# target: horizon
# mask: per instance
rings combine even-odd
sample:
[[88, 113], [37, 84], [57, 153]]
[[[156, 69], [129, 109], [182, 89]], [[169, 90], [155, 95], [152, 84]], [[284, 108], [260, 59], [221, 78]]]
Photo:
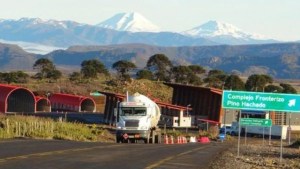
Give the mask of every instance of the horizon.
[[258, 0], [246, 1], [241, 2], [237, 0], [227, 0], [229, 1], [213, 0], [208, 2], [196, 0], [191, 0], [188, 2], [181, 0], [167, 0], [163, 1], [153, 0], [149, 1], [129, 0], [125, 0], [116, 3], [110, 0], [91, 0], [88, 2], [80, 0], [74, 2], [70, 0], [55, 0], [44, 2], [37, 0], [17, 1], [19, 0], [11, 0], [8, 2], [3, 2], [0, 8], [0, 19], [6, 19], [35, 18], [39, 18], [43, 20], [48, 20], [52, 19], [61, 21], [68, 20], [86, 24], [95, 25], [109, 18], [118, 13], [129, 12], [138, 12], [154, 24], [160, 27], [162, 31], [181, 32], [198, 26], [210, 20], [214, 20], [231, 24], [246, 32], [258, 34], [274, 39], [286, 41], [296, 41], [300, 40], [300, 24], [298, 21], [299, 15], [297, 12], [300, 6], [300, 2], [283, 2], [279, 0], [268, 0], [262, 1]]

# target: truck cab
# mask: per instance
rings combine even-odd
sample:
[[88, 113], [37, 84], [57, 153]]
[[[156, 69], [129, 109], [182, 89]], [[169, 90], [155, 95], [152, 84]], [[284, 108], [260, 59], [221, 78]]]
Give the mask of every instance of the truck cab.
[[120, 102], [118, 103], [117, 107], [114, 112], [116, 121], [116, 142], [135, 142], [139, 140], [143, 140], [146, 144], [150, 142], [150, 138], [154, 138], [154, 132], [158, 130], [157, 124], [160, 117], [160, 110], [158, 106], [152, 101], [148, 98], [143, 95], [136, 94], [132, 97], [129, 97], [128, 101]]

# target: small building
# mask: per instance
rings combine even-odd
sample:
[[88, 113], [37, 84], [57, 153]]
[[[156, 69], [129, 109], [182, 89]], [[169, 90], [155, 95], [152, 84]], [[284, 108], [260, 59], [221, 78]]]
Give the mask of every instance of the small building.
[[34, 94], [29, 90], [25, 88], [11, 85], [1, 84], [0, 85], [0, 113], [34, 113], [36, 110], [36, 103]]
[[68, 94], [56, 93], [49, 96], [49, 99], [51, 103], [51, 109], [52, 111], [75, 112], [95, 112], [96, 108], [96, 104], [94, 100], [92, 98], [84, 96], [74, 95]]

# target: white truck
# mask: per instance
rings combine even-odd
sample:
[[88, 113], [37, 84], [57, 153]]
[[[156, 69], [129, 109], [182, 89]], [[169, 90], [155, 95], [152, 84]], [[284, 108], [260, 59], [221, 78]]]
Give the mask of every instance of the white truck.
[[[261, 136], [265, 135], [265, 137], [270, 135], [271, 133], [271, 137], [275, 138], [279, 138], [286, 139], [287, 135], [287, 127], [289, 126], [283, 125], [284, 126], [278, 125], [272, 125], [270, 129], [270, 127], [252, 126], [241, 126], [241, 135], [243, 135], [247, 134], [247, 136]], [[231, 129], [231, 135], [238, 135], [238, 128], [239, 123], [237, 122], [232, 122]]]
[[142, 140], [146, 143], [161, 143], [161, 132], [157, 125], [161, 115], [160, 109], [157, 104], [147, 97], [138, 93], [133, 94], [135, 95], [130, 96], [129, 97], [127, 93], [127, 99], [123, 102], [119, 102], [116, 109], [114, 113], [116, 121], [116, 143], [125, 142], [129, 142], [133, 143], [139, 141], [137, 140]]

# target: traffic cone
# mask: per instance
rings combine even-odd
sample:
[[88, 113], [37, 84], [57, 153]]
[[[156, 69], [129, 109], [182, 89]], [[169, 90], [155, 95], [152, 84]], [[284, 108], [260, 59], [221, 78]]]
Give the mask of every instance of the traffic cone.
[[181, 137], [177, 136], [177, 140], [176, 143], [179, 144], [180, 144], [180, 138]]
[[174, 141], [173, 136], [170, 136], [170, 144], [174, 144]]
[[169, 140], [167, 135], [165, 135], [164, 138], [164, 144], [169, 144]]

